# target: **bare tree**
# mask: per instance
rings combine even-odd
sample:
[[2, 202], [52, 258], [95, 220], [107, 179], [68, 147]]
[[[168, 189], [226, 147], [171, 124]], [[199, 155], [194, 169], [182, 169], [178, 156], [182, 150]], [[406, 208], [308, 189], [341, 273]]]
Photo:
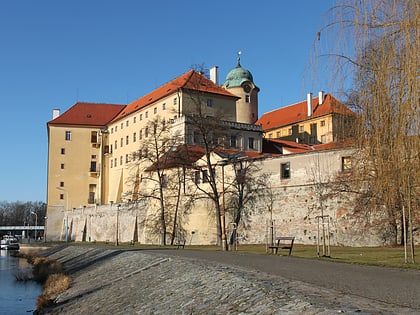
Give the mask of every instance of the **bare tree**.
[[[228, 211], [231, 213], [232, 221], [237, 229], [241, 225], [245, 230], [247, 227], [247, 223], [250, 217], [257, 211], [255, 206], [269, 188], [268, 178], [268, 174], [261, 173], [261, 169], [258, 164], [258, 160], [249, 158], [245, 155], [236, 155], [229, 160], [233, 170], [233, 177], [228, 179], [227, 190], [229, 194], [229, 204]], [[234, 244], [236, 231], [231, 233], [229, 241], [230, 245]]]
[[[165, 195], [170, 193], [169, 186], [168, 163], [169, 154], [167, 154], [171, 149], [177, 143], [177, 139], [172, 138], [167, 127], [167, 122], [158, 118], [148, 122], [144, 130], [144, 134], [139, 142], [139, 150], [132, 154], [131, 164], [132, 176], [128, 179], [131, 184], [132, 190], [125, 194], [131, 195], [133, 200], [154, 200], [158, 202], [158, 213], [151, 220], [152, 224], [151, 231], [159, 231], [161, 244], [166, 246], [167, 227], [170, 217], [168, 214], [168, 208], [171, 208], [170, 199]], [[171, 184], [172, 189], [179, 189], [175, 186]]]
[[[410, 226], [413, 231], [414, 220], [419, 220], [420, 201], [414, 197], [419, 195], [420, 183], [420, 106], [419, 102], [420, 82], [420, 67], [418, 55], [420, 50], [420, 3], [416, 0], [369, 0], [365, 1], [343, 0], [341, 4], [333, 9], [337, 14], [338, 19], [326, 27], [332, 29], [339, 26], [337, 33], [344, 40], [351, 43], [346, 51], [341, 50], [330, 54], [342, 65], [342, 60], [346, 62], [347, 67], [339, 68], [350, 70], [354, 79], [351, 101], [359, 117], [355, 132], [358, 151], [354, 161], [353, 181], [365, 195], [362, 199], [366, 206], [365, 211], [377, 211], [386, 216], [384, 230], [392, 231], [388, 236], [395, 245], [399, 239], [406, 242], [398, 231], [404, 224], [403, 209], [410, 209]], [[410, 233], [412, 244], [414, 233]], [[340, 77], [347, 76], [342, 73]]]
[[190, 142], [203, 148], [204, 152], [203, 158], [201, 162], [204, 166], [199, 167], [206, 170], [202, 174], [205, 182], [207, 182], [210, 189], [199, 184], [199, 182], [195, 181], [197, 189], [211, 200], [214, 205], [218, 239], [218, 243], [223, 249], [227, 249], [227, 243], [226, 236], [223, 232], [223, 219], [224, 213], [220, 201], [221, 195], [220, 186], [220, 180], [216, 176], [214, 161], [211, 160], [212, 153], [225, 146], [227, 140], [228, 128], [222, 121], [223, 115], [222, 111], [218, 110], [216, 106], [209, 106], [207, 99], [208, 94], [200, 88], [204, 80], [208, 80], [203, 76], [193, 76], [191, 84], [192, 88], [183, 92], [184, 102], [190, 104], [189, 109], [185, 111], [186, 122], [188, 126], [189, 132]]

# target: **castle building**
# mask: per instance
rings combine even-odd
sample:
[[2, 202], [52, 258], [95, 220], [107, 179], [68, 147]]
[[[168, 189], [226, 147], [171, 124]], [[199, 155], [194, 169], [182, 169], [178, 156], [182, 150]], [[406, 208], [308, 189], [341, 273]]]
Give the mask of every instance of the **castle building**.
[[261, 153], [263, 144], [261, 126], [254, 123], [258, 117], [258, 96], [259, 88], [254, 84], [252, 74], [240, 65], [238, 59], [238, 65], [227, 75], [226, 82], [220, 87], [217, 81], [217, 67], [210, 69], [210, 79], [198, 72], [191, 70], [127, 105], [81, 103], [77, 103], [61, 115], [58, 110], [54, 110], [53, 119], [47, 123], [48, 136], [47, 231], [49, 239], [63, 239], [63, 220], [72, 210], [106, 204], [111, 204], [125, 201], [126, 192], [133, 189], [129, 179], [132, 175], [130, 166], [134, 158], [142, 148], [142, 141], [153, 134], [153, 125], [158, 124], [162, 127], [170, 127], [171, 131], [179, 136], [178, 144], [200, 145], [195, 138], [196, 127], [188, 123], [186, 117], [198, 111], [205, 117], [212, 117], [220, 119], [225, 132], [221, 144], [225, 149]]
[[[318, 154], [317, 148], [337, 142], [343, 134], [350, 133], [346, 123], [354, 116], [352, 112], [330, 95], [322, 92], [314, 99], [310, 93], [306, 101], [278, 109], [258, 117], [258, 96], [260, 89], [256, 86], [251, 72], [243, 67], [238, 57], [238, 63], [227, 75], [223, 84], [218, 84], [218, 67], [212, 67], [209, 78], [199, 72], [191, 70], [168, 82], [127, 105], [113, 104], [77, 103], [60, 115], [59, 110], [54, 110], [52, 120], [47, 123], [48, 137], [48, 165], [46, 237], [50, 240], [64, 240], [69, 234], [72, 239], [86, 241], [90, 239], [103, 240], [122, 237], [129, 240], [153, 241], [145, 226], [146, 218], [154, 208], [133, 203], [139, 199], [134, 198], [138, 183], [146, 172], [153, 172], [154, 163], [150, 160], [140, 170], [139, 163], [151, 155], [146, 145], [153, 140], [159, 130], [168, 130], [172, 142], [161, 150], [172, 157], [178, 157], [186, 146], [193, 148], [189, 153], [191, 161], [198, 161], [203, 155], [203, 139], [199, 137], [200, 125], [192, 121], [198, 117], [203, 121], [215, 121], [215, 130], [206, 130], [206, 137], [216, 150], [211, 154], [216, 162], [226, 158], [222, 154], [259, 160], [262, 172], [269, 173], [276, 193], [286, 194], [283, 200], [289, 200], [287, 187], [308, 187], [308, 178], [320, 156], [325, 157], [329, 176], [333, 173], [347, 171], [351, 159], [349, 152], [334, 151]], [[201, 245], [214, 239], [214, 227], [207, 216], [208, 206], [203, 198], [200, 204], [195, 205], [185, 230], [201, 232], [194, 237]], [[193, 184], [208, 185], [206, 178], [207, 170], [196, 164], [196, 169], [191, 170], [190, 183], [184, 185], [184, 191]], [[249, 234], [248, 239], [257, 242], [265, 230], [260, 217], [255, 217], [255, 234]], [[214, 173], [228, 172], [229, 167], [223, 167]], [[124, 229], [119, 231], [118, 220], [124, 221]], [[277, 209], [290, 208], [281, 203], [276, 205]], [[300, 208], [301, 200], [297, 200], [294, 208]], [[311, 191], [301, 190], [302, 196]], [[120, 206], [125, 210], [119, 217]], [[285, 212], [276, 213], [280, 218]], [[258, 205], [261, 209], [267, 205]]]
[[293, 141], [300, 143], [312, 145], [317, 144], [323, 144], [340, 141], [351, 135], [350, 125], [356, 115], [351, 110], [331, 95], [320, 91], [317, 97], [313, 97], [312, 93], [308, 93], [306, 100], [265, 113], [257, 120], [256, 124], [261, 124], [264, 132], [264, 137], [270, 139], [279, 139]]

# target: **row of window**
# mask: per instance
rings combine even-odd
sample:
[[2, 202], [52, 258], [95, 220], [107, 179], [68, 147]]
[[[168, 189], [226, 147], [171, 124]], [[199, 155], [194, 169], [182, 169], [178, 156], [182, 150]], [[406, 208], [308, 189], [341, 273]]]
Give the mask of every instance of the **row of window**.
[[[198, 144], [198, 146], [201, 142], [201, 138], [198, 131], [194, 131], [192, 135], [192, 140], [190, 135], [189, 143], [192, 144]], [[235, 135], [231, 135], [228, 143], [225, 144], [231, 148], [238, 148], [238, 137]], [[247, 145], [248, 149], [255, 149], [255, 139], [252, 137], [248, 137], [248, 141]], [[218, 141], [220, 145], [222, 145], [224, 140], [219, 138]]]
[[[140, 121], [142, 121], [144, 117], [145, 119], [149, 118], [149, 111], [145, 111], [143, 115], [143, 113], [140, 113], [138, 117]], [[122, 129], [125, 127], [123, 126], [128, 127], [129, 125], [129, 120], [126, 120], [125, 124], [123, 121], [120, 125], [120, 129]], [[111, 131], [110, 129], [111, 134], [118, 131], [118, 125], [116, 126], [111, 128]], [[155, 116], [158, 112], [158, 108], [157, 106], [153, 108], [153, 114], [155, 114]], [[164, 112], [166, 109], [166, 103], [162, 103], [161, 108]], [[174, 98], [173, 101], [173, 105], [177, 105], [179, 103], [178, 102], [177, 98]], [[137, 116], [134, 116], [133, 119], [133, 123], [136, 123], [137, 121]]]
[[[287, 130], [287, 134], [284, 134], [283, 136], [292, 135], [293, 133], [293, 128], [288, 128]], [[299, 132], [302, 133], [305, 131], [305, 125], [299, 125]], [[276, 132], [276, 138], [280, 138], [282, 136], [282, 132], [281, 130], [277, 131]], [[326, 123], [325, 120], [323, 120], [320, 122], [320, 126], [322, 127], [325, 126]], [[273, 133], [270, 133], [268, 136], [270, 139], [274, 137]], [[313, 128], [312, 125], [316, 125], [316, 122], [315, 124], [311, 124], [311, 128]]]

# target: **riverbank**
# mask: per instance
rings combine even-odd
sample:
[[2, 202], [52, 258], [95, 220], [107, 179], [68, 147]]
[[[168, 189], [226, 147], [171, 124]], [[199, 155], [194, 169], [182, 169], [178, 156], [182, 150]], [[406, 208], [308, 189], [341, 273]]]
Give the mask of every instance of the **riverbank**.
[[[100, 313], [121, 314], [333, 314], [339, 313], [352, 314], [420, 314], [419, 310], [380, 302], [358, 296], [344, 295], [336, 291], [327, 289], [254, 270], [250, 270], [195, 258], [178, 257], [162, 250], [127, 249], [84, 246], [58, 246], [44, 250], [42, 254], [50, 259], [54, 259], [62, 263], [66, 271], [72, 278], [72, 285], [67, 291], [59, 295], [54, 306], [39, 311], [39, 314], [96, 314]], [[187, 253], [187, 250], [178, 252]]]

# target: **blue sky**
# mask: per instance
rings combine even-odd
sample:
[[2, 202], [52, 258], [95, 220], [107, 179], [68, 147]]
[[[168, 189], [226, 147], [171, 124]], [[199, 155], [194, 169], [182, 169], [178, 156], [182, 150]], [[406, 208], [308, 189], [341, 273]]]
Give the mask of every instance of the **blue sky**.
[[126, 0], [122, 1], [93, 0], [51, 1], [15, 1], [0, 1], [0, 99], [2, 114], [1, 142], [3, 149], [0, 155], [0, 201], [46, 201], [47, 155], [48, 142], [46, 124], [52, 117], [52, 109], [60, 108], [62, 113], [78, 101], [126, 104], [134, 100], [191, 69], [192, 65], [218, 66], [221, 84], [232, 67], [236, 66], [236, 52], [242, 50], [241, 65], [253, 73], [254, 81], [260, 89], [259, 102], [259, 114], [303, 100], [307, 92], [317, 93], [320, 89], [330, 92], [321, 80], [313, 80], [323, 68], [318, 64], [314, 67], [312, 55], [319, 52], [317, 33], [329, 18], [326, 11], [334, 5], [334, 0], [242, 1], [153, 0], [147, 1]]

